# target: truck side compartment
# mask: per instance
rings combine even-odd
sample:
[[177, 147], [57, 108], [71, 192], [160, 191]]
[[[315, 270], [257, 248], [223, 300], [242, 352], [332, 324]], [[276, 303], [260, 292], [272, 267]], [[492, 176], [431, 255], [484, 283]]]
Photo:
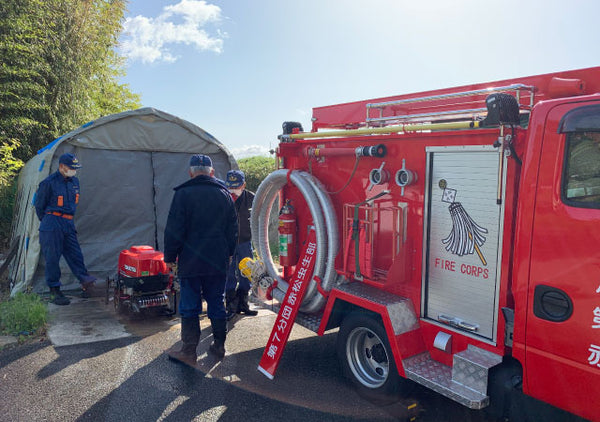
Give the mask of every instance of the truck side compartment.
[[[600, 255], [597, 242], [600, 232], [600, 68], [591, 68], [314, 108], [312, 132], [303, 132], [300, 124], [286, 121], [277, 151], [278, 170], [267, 177], [257, 191], [252, 216], [253, 239], [259, 258], [249, 271], [257, 296], [274, 302], [279, 313], [276, 325], [286, 325], [290, 306], [300, 302], [295, 321], [320, 335], [339, 326], [338, 353], [346, 373], [362, 394], [374, 400], [407, 391], [407, 378], [473, 409], [491, 408], [496, 416], [525, 420], [528, 396], [589, 420], [600, 420]], [[281, 260], [282, 272], [274, 262], [268, 241], [268, 215], [277, 198], [284, 207], [280, 216], [281, 251], [295, 251]], [[299, 299], [293, 292], [303, 279], [310, 283]], [[276, 357], [265, 348], [264, 360]], [[286, 340], [269, 350], [281, 350]], [[304, 274], [310, 263], [313, 274]]]

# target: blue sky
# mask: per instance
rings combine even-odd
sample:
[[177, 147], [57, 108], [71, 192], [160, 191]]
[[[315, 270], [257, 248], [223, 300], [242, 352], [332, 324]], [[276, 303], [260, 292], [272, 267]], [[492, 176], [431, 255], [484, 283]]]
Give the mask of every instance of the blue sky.
[[392, 0], [253, 0], [198, 1], [194, 0], [130, 0], [119, 51], [127, 58], [125, 83], [142, 96], [143, 105], [157, 108], [188, 120], [208, 131], [228, 147], [237, 158], [263, 154], [276, 145], [282, 122], [288, 120], [299, 121], [309, 131], [312, 107], [496, 80], [600, 65], [600, 32], [597, 20], [600, 13], [600, 2], [596, 0], [519, 0], [488, 1], [482, 0], [426, 0], [414, 1]]

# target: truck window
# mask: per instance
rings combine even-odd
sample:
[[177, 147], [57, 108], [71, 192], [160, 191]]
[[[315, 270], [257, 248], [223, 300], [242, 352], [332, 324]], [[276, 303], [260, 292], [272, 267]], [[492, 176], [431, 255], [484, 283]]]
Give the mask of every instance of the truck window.
[[572, 132], [566, 134], [566, 151], [565, 170], [563, 180], [563, 196], [566, 203], [570, 205], [575, 206], [600, 208], [600, 132], [588, 131]]

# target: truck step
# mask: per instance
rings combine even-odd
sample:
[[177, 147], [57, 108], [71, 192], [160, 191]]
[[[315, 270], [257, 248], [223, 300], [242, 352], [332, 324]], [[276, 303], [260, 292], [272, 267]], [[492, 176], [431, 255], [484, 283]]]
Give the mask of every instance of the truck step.
[[[294, 321], [294, 322], [316, 333], [317, 333], [320, 326], [322, 320], [323, 314], [306, 314], [299, 311]], [[280, 304], [274, 304], [271, 309], [273, 312], [278, 313], [280, 308]]]
[[487, 394], [488, 378], [489, 369], [501, 363], [502, 357], [494, 353], [482, 349], [470, 344], [467, 349], [453, 356], [452, 380], [482, 394]]
[[489, 397], [452, 379], [452, 368], [432, 359], [428, 352], [425, 352], [406, 359], [403, 362], [406, 377], [459, 403], [472, 409], [480, 409], [486, 407], [489, 403]]
[[390, 320], [391, 325], [396, 336], [412, 331], [419, 328], [418, 318], [410, 299], [392, 294], [377, 288], [358, 282], [351, 282], [353, 283], [342, 284], [331, 290], [337, 290], [352, 297], [361, 299], [372, 303], [384, 307]]
[[322, 318], [323, 314], [308, 314], [298, 313], [294, 322], [316, 333], [321, 323]]

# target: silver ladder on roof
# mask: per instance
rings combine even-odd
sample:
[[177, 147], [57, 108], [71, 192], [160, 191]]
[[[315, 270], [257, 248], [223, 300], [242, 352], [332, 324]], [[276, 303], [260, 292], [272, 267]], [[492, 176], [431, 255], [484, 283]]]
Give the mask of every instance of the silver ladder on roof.
[[[383, 117], [383, 110], [387, 107], [427, 101], [439, 101], [448, 99], [504, 92], [514, 92], [521, 109], [530, 111], [534, 104], [534, 95], [535, 87], [522, 84], [515, 84], [507, 86], [460, 92], [430, 96], [383, 102], [375, 103], [368, 103], [366, 106], [366, 126], [368, 127], [375, 123], [383, 124], [387, 122], [399, 122], [431, 120], [435, 117], [440, 118], [440, 117], [467, 118], [474, 119], [482, 116], [482, 113], [487, 113], [487, 108], [466, 109], [402, 115], [388, 116]], [[521, 91], [529, 91], [529, 104], [521, 104]], [[379, 109], [379, 117], [370, 117], [371, 113], [371, 109]]]

